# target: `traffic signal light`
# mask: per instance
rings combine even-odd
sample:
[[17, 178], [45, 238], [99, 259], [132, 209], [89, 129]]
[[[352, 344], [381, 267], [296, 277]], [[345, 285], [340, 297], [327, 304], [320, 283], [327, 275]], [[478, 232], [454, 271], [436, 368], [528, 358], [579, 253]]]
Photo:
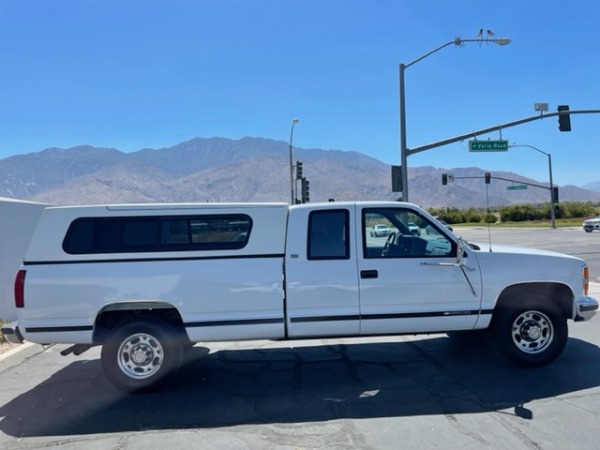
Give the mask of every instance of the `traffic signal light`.
[[442, 174], [442, 185], [447, 185], [448, 179], [448, 178], [447, 174], [443, 173], [445, 174]]
[[[559, 130], [562, 132], [571, 131], [570, 116], [569, 114], [560, 114], [558, 117], [559, 126]], [[569, 106], [567, 105], [559, 105], [558, 108], [558, 112], [567, 111], [569, 111]]]
[[301, 195], [302, 203], [308, 203], [310, 200], [310, 189], [309, 182], [304, 176], [301, 180]]
[[392, 167], [391, 165], [392, 188], [392, 192], [402, 192], [403, 190], [402, 181], [401, 166], [397, 165], [393, 165]]
[[303, 164], [301, 161], [297, 161], [296, 164], [296, 179], [299, 180], [303, 178]]
[[487, 172], [485, 174], [485, 184], [490, 184], [491, 178], [491, 173]]
[[553, 203], [559, 203], [559, 191], [558, 187], [553, 187], [552, 197], [553, 201]]

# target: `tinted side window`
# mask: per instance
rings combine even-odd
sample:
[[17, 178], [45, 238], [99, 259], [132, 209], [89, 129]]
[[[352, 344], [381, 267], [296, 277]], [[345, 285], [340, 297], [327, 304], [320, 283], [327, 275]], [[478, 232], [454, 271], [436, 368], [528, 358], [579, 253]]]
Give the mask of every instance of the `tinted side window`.
[[312, 260], [317, 259], [347, 259], [350, 257], [349, 246], [349, 214], [347, 210], [329, 210], [325, 211], [312, 211], [309, 216], [308, 241], [308, 259]]
[[148, 247], [156, 246], [158, 239], [159, 220], [133, 220], [123, 222], [123, 235], [122, 243], [127, 247], [143, 247], [150, 246]]
[[161, 244], [188, 244], [190, 241], [189, 221], [184, 219], [173, 219], [171, 220], [164, 220], [162, 223]]
[[240, 214], [235, 215], [172, 217], [130, 217], [108, 218], [83, 218], [75, 220], [71, 225], [63, 242], [63, 249], [70, 254], [87, 254], [180, 251], [231, 249], [241, 249], [247, 244], [252, 226], [250, 217]]

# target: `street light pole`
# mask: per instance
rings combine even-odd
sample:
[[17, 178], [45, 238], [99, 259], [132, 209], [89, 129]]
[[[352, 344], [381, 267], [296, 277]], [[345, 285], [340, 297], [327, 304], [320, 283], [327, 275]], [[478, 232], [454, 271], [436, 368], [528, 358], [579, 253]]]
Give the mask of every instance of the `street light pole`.
[[291, 199], [290, 204], [293, 205], [295, 204], [295, 191], [294, 186], [295, 188], [293, 169], [293, 155], [292, 148], [293, 136], [294, 128], [295, 124], [299, 122], [299, 118], [293, 118], [291, 128], [289, 146], [289, 160], [290, 182], [290, 191]]
[[399, 63], [399, 90], [400, 112], [400, 140], [401, 164], [402, 194], [402, 201], [409, 201], [408, 190], [408, 152], [406, 136], [405, 91], [405, 78], [404, 73], [406, 69], [436, 52], [448, 46], [453, 45], [459, 47], [469, 42], [488, 43], [494, 43], [502, 46], [510, 44], [511, 39], [507, 38], [487, 39], [480, 38], [474, 39], [466, 39], [456, 38], [453, 40], [445, 43], [437, 47], [412, 61], [407, 64]]
[[555, 219], [555, 204], [553, 178], [552, 171], [552, 167], [551, 154], [543, 151], [535, 146], [524, 144], [513, 144], [508, 147], [525, 147], [530, 148], [538, 152], [547, 156], [548, 160], [549, 174], [550, 194], [551, 216], [551, 226], [554, 230], [556, 228]]

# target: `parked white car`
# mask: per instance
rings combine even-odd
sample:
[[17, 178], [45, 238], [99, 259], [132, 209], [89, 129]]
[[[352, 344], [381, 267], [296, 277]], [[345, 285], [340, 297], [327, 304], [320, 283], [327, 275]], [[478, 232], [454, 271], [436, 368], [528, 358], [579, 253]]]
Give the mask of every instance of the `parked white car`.
[[410, 232], [416, 235], [420, 235], [421, 230], [420, 229], [418, 225], [417, 225], [413, 222], [409, 222], [408, 225]]
[[591, 231], [596, 230], [600, 231], [600, 215], [599, 215], [595, 218], [586, 220], [582, 223], [584, 231], [589, 232], [593, 232]]
[[371, 237], [384, 237], [389, 236], [390, 232], [391, 232], [390, 228], [386, 225], [382, 224], [377, 224], [373, 226], [372, 225], [370, 232]]

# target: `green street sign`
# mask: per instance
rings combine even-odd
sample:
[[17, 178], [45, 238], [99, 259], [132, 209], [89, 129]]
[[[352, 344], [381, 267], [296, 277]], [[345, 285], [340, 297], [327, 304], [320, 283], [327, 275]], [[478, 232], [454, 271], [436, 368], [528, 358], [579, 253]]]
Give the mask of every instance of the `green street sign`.
[[469, 143], [469, 151], [472, 152], [502, 151], [508, 151], [508, 140], [486, 140], [488, 141], [470, 140]]
[[527, 189], [527, 185], [522, 184], [520, 185], [511, 185], [507, 186], [507, 190], [522, 190]]

